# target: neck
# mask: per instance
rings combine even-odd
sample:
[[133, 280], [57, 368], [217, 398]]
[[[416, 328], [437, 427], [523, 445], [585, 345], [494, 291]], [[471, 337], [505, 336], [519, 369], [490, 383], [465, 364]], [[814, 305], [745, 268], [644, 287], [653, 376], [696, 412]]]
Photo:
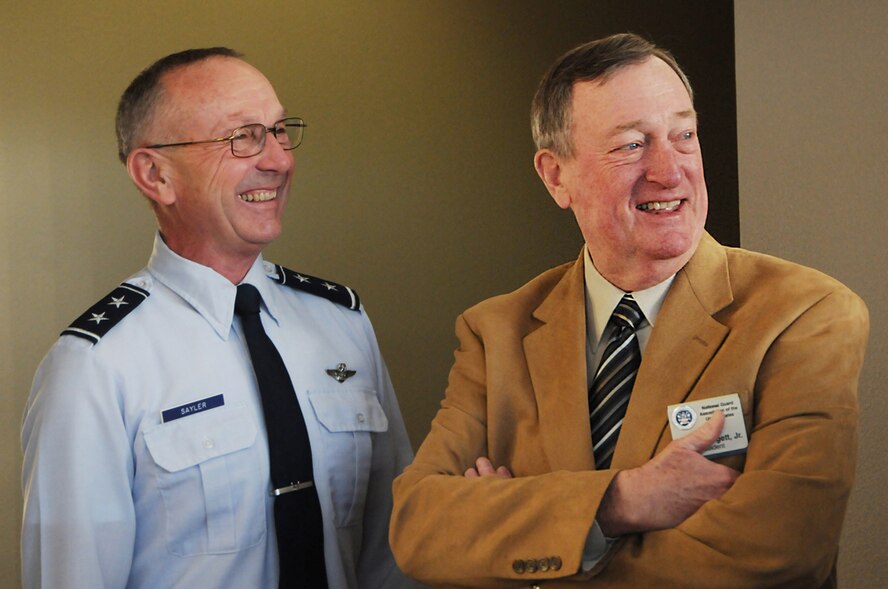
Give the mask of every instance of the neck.
[[590, 250], [590, 256], [596, 269], [608, 282], [627, 293], [646, 290], [668, 279], [684, 267], [694, 252], [691, 252], [677, 258], [650, 261], [642, 263], [628, 261], [624, 264], [607, 264], [605, 260], [600, 260], [591, 255]]
[[220, 253], [199, 242], [193, 242], [171, 239], [161, 232], [161, 237], [169, 248], [178, 255], [191, 261], [210, 268], [227, 279], [233, 284], [239, 284], [246, 275], [262, 250], [235, 255]]

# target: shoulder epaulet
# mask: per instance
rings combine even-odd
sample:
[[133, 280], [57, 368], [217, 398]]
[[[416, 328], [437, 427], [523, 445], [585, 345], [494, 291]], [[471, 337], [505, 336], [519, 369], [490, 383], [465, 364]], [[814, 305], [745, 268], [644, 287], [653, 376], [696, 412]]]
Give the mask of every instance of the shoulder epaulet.
[[127, 315], [151, 295], [148, 291], [132, 284], [124, 282], [113, 291], [90, 308], [71, 324], [61, 335], [72, 335], [86, 339], [95, 344]]
[[360, 300], [358, 294], [352, 289], [346, 286], [285, 268], [279, 265], [271, 265], [267, 273], [269, 277], [279, 283], [294, 289], [309, 293], [326, 299], [355, 311], [360, 311]]

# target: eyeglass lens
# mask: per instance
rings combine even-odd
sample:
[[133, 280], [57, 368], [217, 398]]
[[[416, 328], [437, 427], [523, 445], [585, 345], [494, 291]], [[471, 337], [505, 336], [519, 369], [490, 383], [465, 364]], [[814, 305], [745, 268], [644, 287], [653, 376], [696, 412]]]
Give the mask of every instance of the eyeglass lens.
[[296, 118], [289, 118], [276, 122], [273, 127], [269, 128], [260, 123], [246, 125], [237, 129], [231, 140], [232, 154], [238, 157], [251, 157], [261, 152], [264, 148], [267, 134], [272, 132], [280, 145], [286, 150], [292, 150], [299, 146], [303, 137], [304, 123], [302, 119]]

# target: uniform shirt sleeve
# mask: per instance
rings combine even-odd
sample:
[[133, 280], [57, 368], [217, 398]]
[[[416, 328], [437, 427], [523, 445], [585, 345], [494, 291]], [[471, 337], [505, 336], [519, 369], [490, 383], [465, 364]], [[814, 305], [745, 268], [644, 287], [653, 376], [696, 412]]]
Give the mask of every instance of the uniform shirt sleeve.
[[120, 410], [122, 401], [115, 387], [113, 372], [103, 365], [87, 342], [66, 336], [58, 342], [42, 363], [36, 375], [26, 410], [22, 429], [24, 510], [22, 534], [22, 565], [23, 587], [124, 588], [129, 577], [135, 534], [135, 518], [132, 498], [133, 464], [130, 441]]
[[400, 411], [398, 403], [390, 377], [378, 347], [373, 329], [368, 319], [365, 323], [366, 333], [377, 375], [377, 386], [378, 398], [388, 421], [387, 431], [374, 433], [372, 461], [364, 515], [362, 549], [358, 564], [358, 584], [363, 589], [405, 589], [423, 586], [404, 576], [395, 563], [388, 541], [389, 522], [392, 508], [392, 481], [413, 460], [413, 452]]

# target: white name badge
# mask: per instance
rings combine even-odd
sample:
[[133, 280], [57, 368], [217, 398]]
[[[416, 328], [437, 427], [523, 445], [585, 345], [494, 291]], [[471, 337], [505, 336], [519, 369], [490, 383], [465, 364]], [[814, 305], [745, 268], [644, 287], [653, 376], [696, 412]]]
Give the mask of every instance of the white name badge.
[[679, 439], [689, 434], [699, 428], [711, 418], [717, 410], [721, 410], [725, 417], [725, 423], [721, 434], [711, 446], [703, 452], [703, 456], [712, 458], [745, 452], [748, 446], [748, 441], [739, 394], [733, 394], [668, 406], [667, 415], [673, 440]]

